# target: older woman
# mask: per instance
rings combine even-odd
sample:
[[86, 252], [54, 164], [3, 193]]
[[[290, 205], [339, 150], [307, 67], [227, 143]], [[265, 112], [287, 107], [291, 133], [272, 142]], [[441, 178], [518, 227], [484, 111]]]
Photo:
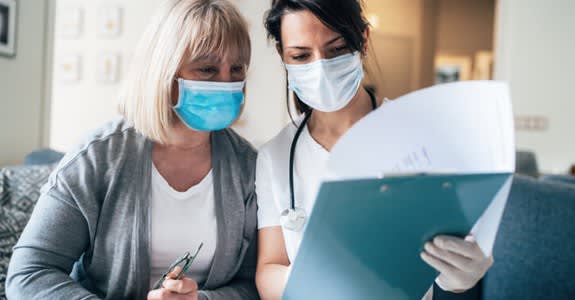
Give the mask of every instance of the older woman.
[[[244, 100], [243, 87], [250, 56], [250, 42], [245, 21], [233, 6], [224, 0], [174, 0], [167, 1], [147, 29], [135, 53], [134, 62], [121, 98], [120, 110], [124, 118], [103, 126], [63, 159], [46, 184], [30, 221], [15, 248], [7, 280], [7, 296], [13, 299], [189, 299], [258, 299], [254, 281], [255, 265], [256, 203], [254, 185], [256, 152], [248, 143], [227, 127], [237, 118]], [[186, 252], [196, 250], [201, 243], [203, 247], [184, 277], [178, 280], [173, 273], [156, 289], [150, 291], [151, 284], [161, 278], [174, 260]]]

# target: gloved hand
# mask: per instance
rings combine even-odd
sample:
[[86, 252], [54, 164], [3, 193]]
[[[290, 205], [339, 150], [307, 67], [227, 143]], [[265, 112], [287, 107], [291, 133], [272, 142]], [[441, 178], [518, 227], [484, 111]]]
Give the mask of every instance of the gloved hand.
[[493, 263], [493, 257], [486, 257], [472, 236], [469, 236], [464, 239], [451, 236], [436, 236], [432, 242], [427, 242], [424, 247], [425, 250], [421, 253], [421, 258], [432, 267], [438, 271], [440, 275], [436, 280], [437, 284], [442, 290], [459, 293], [464, 292], [474, 287], [484, 276]]

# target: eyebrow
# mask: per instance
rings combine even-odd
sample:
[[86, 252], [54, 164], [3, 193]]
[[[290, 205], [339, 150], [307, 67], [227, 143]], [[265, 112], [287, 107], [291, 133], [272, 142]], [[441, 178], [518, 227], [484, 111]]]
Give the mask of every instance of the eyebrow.
[[[188, 62], [189, 63], [204, 63], [219, 64], [223, 61], [222, 60], [219, 56], [213, 55], [205, 55], [207, 56], [202, 56]], [[233, 65], [244, 65], [238, 58], [236, 61], [231, 64]]]
[[[340, 40], [341, 39], [343, 39], [343, 36], [338, 36], [330, 40], [324, 44], [324, 47], [326, 47]], [[285, 48], [290, 48], [303, 50], [310, 49], [309, 47], [293, 46], [289, 46]]]
[[217, 57], [219, 56], [211, 55], [208, 55], [204, 56], [198, 57], [192, 60], [190, 60], [190, 63], [206, 62], [211, 63], [217, 63], [221, 62], [221, 58]]

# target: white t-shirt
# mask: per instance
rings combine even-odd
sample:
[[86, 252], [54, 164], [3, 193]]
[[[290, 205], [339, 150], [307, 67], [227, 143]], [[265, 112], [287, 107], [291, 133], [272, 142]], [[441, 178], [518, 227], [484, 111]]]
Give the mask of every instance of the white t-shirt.
[[[261, 147], [258, 153], [256, 180], [256, 191], [258, 200], [258, 228], [281, 226], [280, 217], [283, 211], [290, 208], [289, 167], [290, 146], [297, 130], [297, 126], [290, 123], [273, 139]], [[327, 150], [314, 140], [306, 126], [301, 133], [296, 147], [294, 163], [294, 184], [295, 206], [304, 210], [309, 219], [321, 181], [323, 177], [323, 172], [330, 154]], [[296, 232], [284, 229], [283, 231], [286, 249], [290, 262], [294, 261], [304, 232]], [[301, 117], [296, 123], [298, 127], [302, 121]]]
[[215, 210], [215, 201], [213, 187], [212, 170], [208, 173], [200, 183], [183, 192], [179, 192], [173, 189], [152, 164], [151, 197], [151, 271], [150, 278], [151, 286], [157, 281], [175, 260], [181, 257], [187, 252], [194, 254], [201, 242], [205, 243], [198, 256], [194, 261], [186, 275], [194, 280], [200, 285], [204, 283], [210, 270], [215, 253], [217, 238], [217, 220]]

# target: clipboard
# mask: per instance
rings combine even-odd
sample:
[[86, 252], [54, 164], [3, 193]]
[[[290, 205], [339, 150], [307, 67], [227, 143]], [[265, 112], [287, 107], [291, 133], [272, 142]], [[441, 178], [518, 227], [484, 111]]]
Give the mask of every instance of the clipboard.
[[420, 259], [420, 253], [425, 242], [440, 234], [447, 234], [463, 237], [467, 235], [507, 181], [512, 177], [512, 173], [483, 173], [459, 175], [422, 175], [325, 182], [321, 187], [309, 220], [282, 299], [286, 300], [313, 299], [347, 300], [351, 299], [374, 300], [386, 299], [401, 300], [418, 300], [422, 298], [437, 276], [437, 272]]

